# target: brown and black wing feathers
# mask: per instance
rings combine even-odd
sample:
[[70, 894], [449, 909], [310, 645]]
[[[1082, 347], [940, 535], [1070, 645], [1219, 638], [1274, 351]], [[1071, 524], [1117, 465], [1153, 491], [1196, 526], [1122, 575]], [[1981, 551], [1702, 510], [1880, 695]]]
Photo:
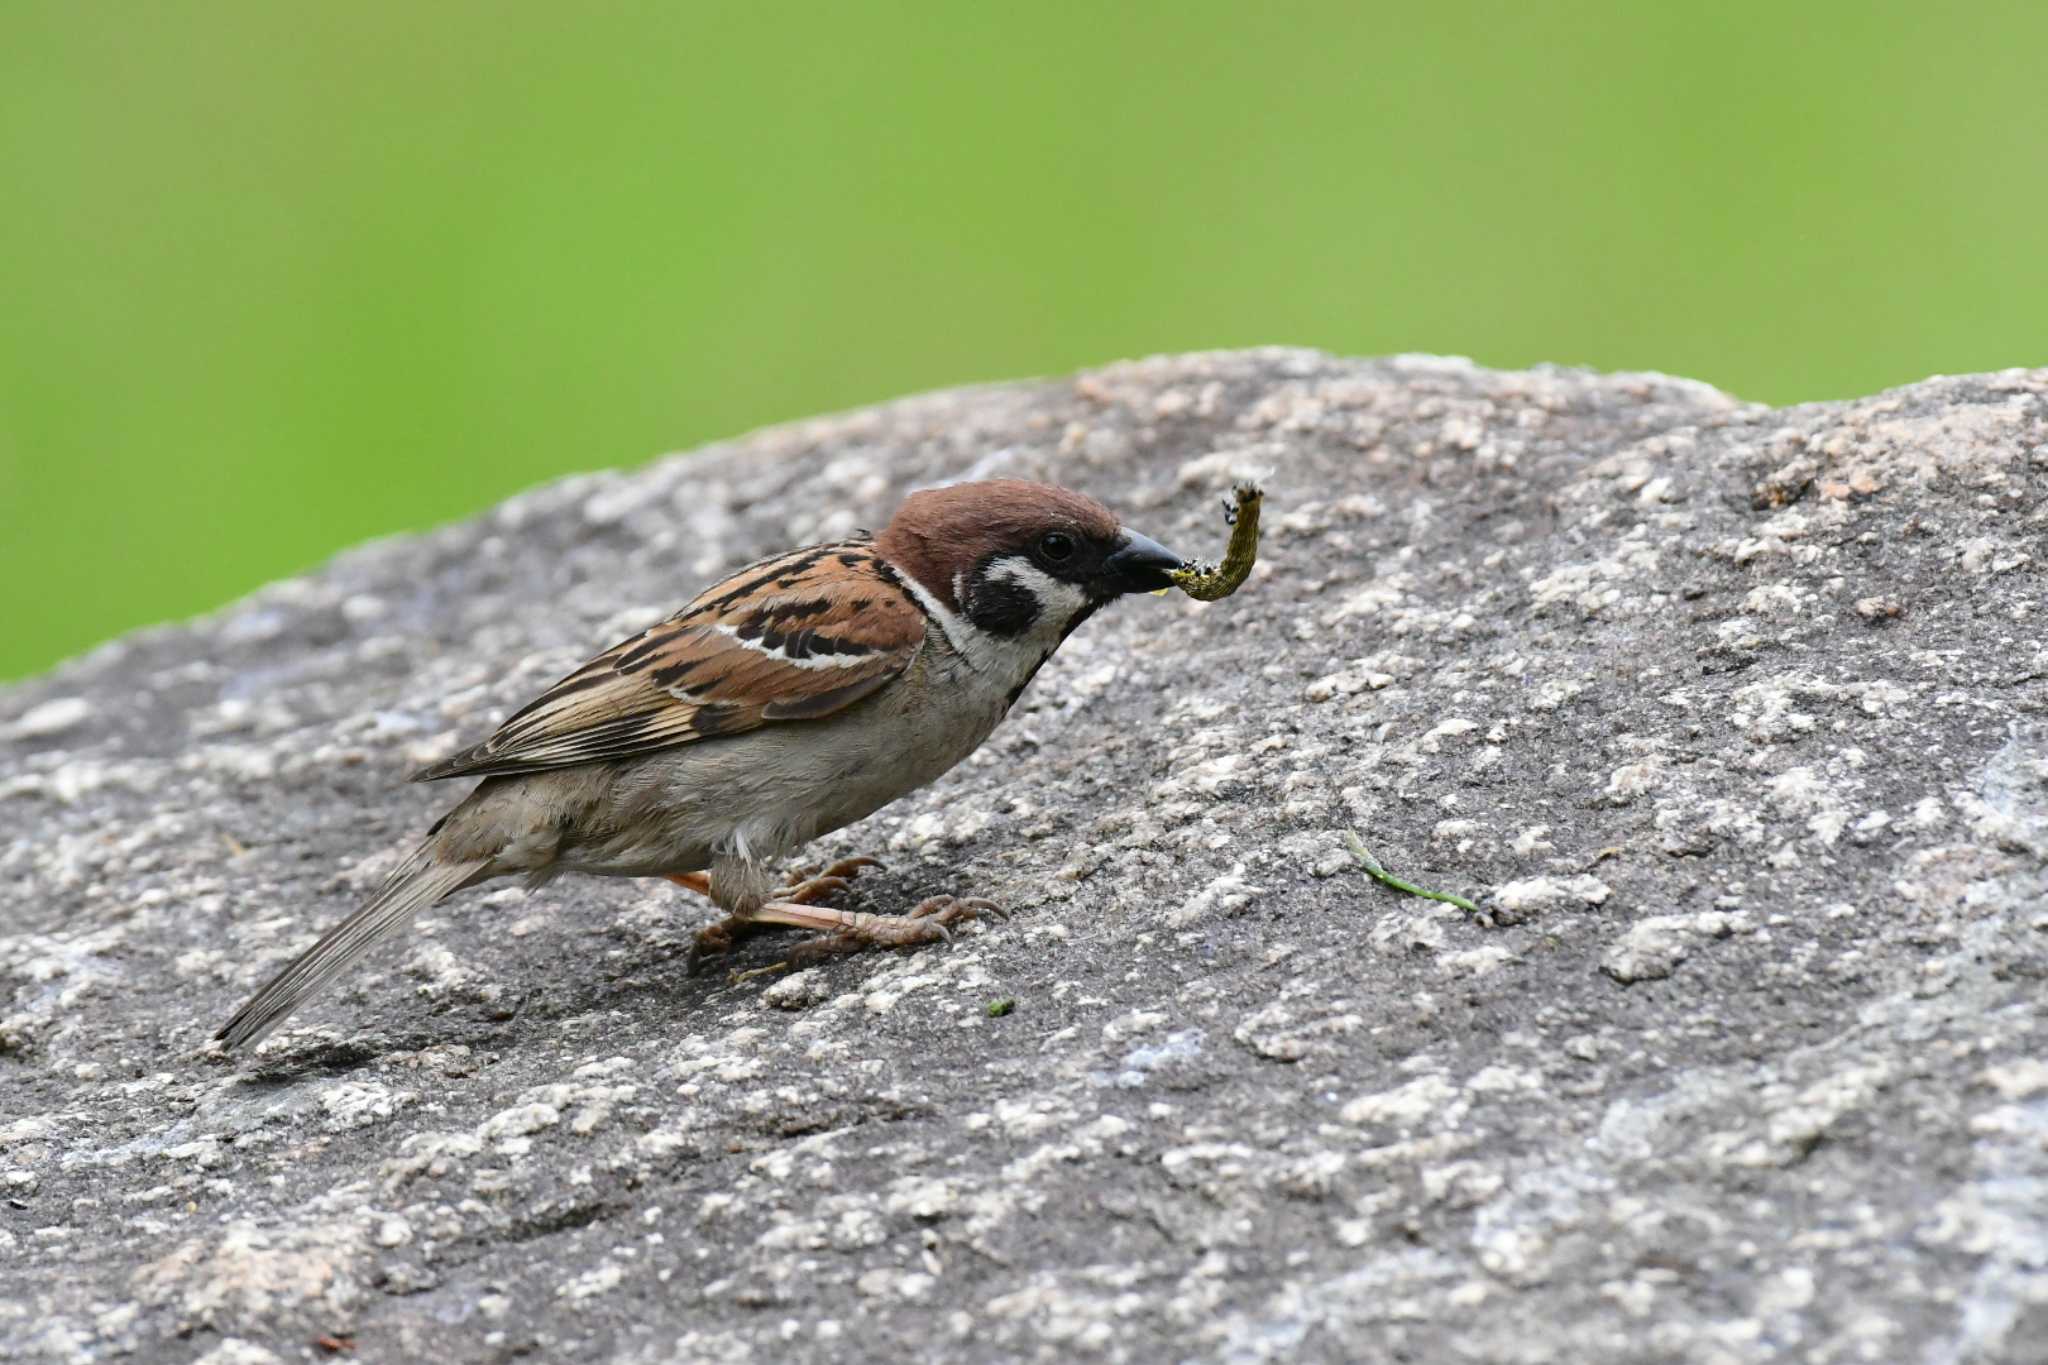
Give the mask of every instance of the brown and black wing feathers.
[[754, 564], [711, 587], [676, 615], [598, 655], [509, 718], [492, 737], [418, 772], [413, 780], [523, 773], [620, 758], [785, 721], [816, 719], [840, 710], [884, 685], [907, 667], [924, 638], [925, 616], [865, 540], [798, 549]]

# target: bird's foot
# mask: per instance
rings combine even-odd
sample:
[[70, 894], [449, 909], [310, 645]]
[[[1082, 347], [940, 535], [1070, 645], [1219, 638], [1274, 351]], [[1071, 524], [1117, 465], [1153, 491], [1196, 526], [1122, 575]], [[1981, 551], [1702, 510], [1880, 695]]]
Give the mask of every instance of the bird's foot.
[[728, 917], [698, 930], [686, 958], [686, 972], [694, 976], [710, 958], [730, 955], [743, 938], [747, 937], [757, 927], [737, 917]]
[[884, 865], [877, 859], [863, 855], [839, 859], [803, 880], [770, 893], [770, 901], [806, 905], [815, 905], [847, 889], [855, 877], [866, 868], [882, 869]]
[[946, 925], [985, 917], [997, 922], [1008, 921], [1010, 912], [993, 900], [977, 897], [960, 898], [947, 895], [936, 895], [921, 902], [904, 917], [913, 921], [925, 921], [936, 925], [941, 936], [946, 936]]
[[941, 895], [928, 898], [903, 915], [879, 915], [775, 901], [768, 902], [756, 910], [753, 917], [761, 921], [825, 931], [824, 936], [799, 944], [787, 956], [792, 964], [819, 960], [875, 947], [901, 947], [952, 939], [951, 926], [977, 919], [1007, 919], [1007, 913], [992, 900]]

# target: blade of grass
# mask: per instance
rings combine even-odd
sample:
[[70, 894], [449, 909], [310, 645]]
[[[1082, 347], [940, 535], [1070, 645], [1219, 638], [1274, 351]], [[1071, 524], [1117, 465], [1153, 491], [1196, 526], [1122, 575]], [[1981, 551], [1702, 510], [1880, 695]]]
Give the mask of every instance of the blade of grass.
[[1480, 909], [1475, 902], [1455, 894], [1427, 889], [1391, 874], [1366, 848], [1357, 834], [1347, 830], [1344, 835], [1350, 851], [1359, 861], [1368, 875], [1382, 884], [1394, 890], [1422, 898], [1451, 904], [1469, 913], [1478, 914]]

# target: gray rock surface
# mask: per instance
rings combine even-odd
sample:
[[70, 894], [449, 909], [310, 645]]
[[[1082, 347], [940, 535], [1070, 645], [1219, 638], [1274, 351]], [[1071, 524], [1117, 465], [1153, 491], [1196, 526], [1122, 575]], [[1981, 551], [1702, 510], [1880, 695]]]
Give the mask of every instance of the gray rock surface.
[[[632, 472], [575, 477], [433, 534], [372, 544], [202, 621], [131, 635], [0, 698], [0, 1338], [13, 1359], [251, 1362], [326, 1358], [323, 1335], [363, 1360], [816, 1360], [2015, 1361], [2048, 1359], [2048, 600], [2048, 370], [1936, 380], [1864, 400], [1771, 411], [1682, 380], [1271, 350], [1146, 360], [1063, 380], [934, 395], [790, 426]], [[1214, 555], [1230, 478], [1263, 472], [1269, 529], [1258, 576], [1231, 601], [1130, 600], [1077, 635], [983, 752], [945, 781], [816, 850], [884, 854], [854, 902], [884, 909], [939, 890], [994, 895], [1018, 913], [937, 950], [847, 959], [781, 979], [686, 973], [683, 952], [706, 908], [665, 885], [574, 880], [457, 899], [247, 1060], [222, 1059], [207, 1036], [263, 977], [349, 908], [455, 792], [402, 782], [573, 665], [757, 553], [879, 522], [912, 485], [972, 473], [1052, 478], [1101, 495], [1151, 535]], [[1371, 885], [1343, 850], [1350, 827], [1395, 871], [1486, 897], [1487, 923]]]

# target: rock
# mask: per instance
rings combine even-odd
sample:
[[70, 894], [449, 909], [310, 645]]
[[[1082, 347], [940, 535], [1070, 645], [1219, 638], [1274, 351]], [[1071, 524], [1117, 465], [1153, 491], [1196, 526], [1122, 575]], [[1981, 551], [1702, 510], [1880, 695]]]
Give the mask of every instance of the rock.
[[[469, 523], [364, 547], [203, 620], [144, 631], [0, 694], [0, 1336], [19, 1360], [692, 1360], [969, 1359], [2024, 1360], [2048, 1340], [2048, 1041], [2041, 983], [2048, 978], [2048, 370], [1940, 379], [1866, 399], [1770, 411], [1678, 379], [1270, 350], [1145, 360], [1065, 380], [938, 394], [768, 431], [703, 453], [536, 489]], [[1126, 601], [1078, 632], [975, 761], [809, 855], [890, 851], [849, 903], [890, 910], [937, 891], [991, 895], [1016, 913], [917, 954], [870, 954], [742, 980], [686, 966], [705, 907], [664, 887], [565, 878], [442, 905], [250, 1059], [222, 1060], [207, 1037], [260, 980], [355, 903], [456, 793], [402, 780], [723, 570], [798, 539], [881, 522], [907, 488], [971, 470], [1056, 479], [1102, 495], [1150, 535], [1213, 557], [1231, 478], [1258, 469], [1270, 494], [1262, 565], [1235, 599]], [[1398, 874], [1479, 898], [1485, 917], [1398, 897], [1357, 871], [1347, 828]], [[731, 965], [767, 967], [787, 944], [765, 935]]]
[[80, 724], [92, 714], [92, 704], [81, 697], [57, 697], [42, 702], [30, 708], [0, 730], [0, 740], [40, 739], [60, 734]]

